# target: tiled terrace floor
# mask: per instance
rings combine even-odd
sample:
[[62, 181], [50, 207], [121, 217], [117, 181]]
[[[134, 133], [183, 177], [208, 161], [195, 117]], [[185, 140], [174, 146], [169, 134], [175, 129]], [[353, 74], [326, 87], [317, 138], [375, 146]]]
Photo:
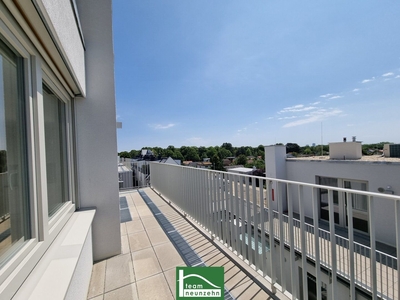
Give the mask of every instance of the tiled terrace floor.
[[[166, 300], [175, 298], [175, 266], [184, 266], [191, 263], [183, 253], [189, 249], [207, 266], [223, 266], [225, 273], [225, 289], [230, 292], [224, 298], [247, 299], [288, 299], [280, 293], [272, 298], [265, 287], [261, 288], [254, 280], [263, 283], [264, 279], [252, 270], [243, 271], [226, 255], [222, 252], [208, 239], [181, 215], [149, 188], [142, 189], [150, 199], [151, 205], [155, 205], [158, 213], [154, 216], [154, 209], [150, 209], [138, 191], [134, 190], [120, 193], [122, 201], [121, 212], [122, 219], [121, 228], [122, 254], [94, 264], [88, 295], [88, 299], [97, 300], [121, 299], [125, 300], [134, 299], [161, 299]], [[157, 215], [162, 215], [168, 224], [173, 226], [183, 243], [177, 245], [179, 253], [165, 231]]]

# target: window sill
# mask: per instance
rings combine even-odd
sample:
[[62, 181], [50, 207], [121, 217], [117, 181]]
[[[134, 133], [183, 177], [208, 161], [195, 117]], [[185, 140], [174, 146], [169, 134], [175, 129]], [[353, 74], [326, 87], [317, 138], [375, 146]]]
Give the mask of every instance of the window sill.
[[79, 211], [74, 213], [34, 269], [15, 296], [18, 299], [79, 299], [86, 296], [90, 280], [93, 260], [92, 254], [91, 226], [96, 210]]

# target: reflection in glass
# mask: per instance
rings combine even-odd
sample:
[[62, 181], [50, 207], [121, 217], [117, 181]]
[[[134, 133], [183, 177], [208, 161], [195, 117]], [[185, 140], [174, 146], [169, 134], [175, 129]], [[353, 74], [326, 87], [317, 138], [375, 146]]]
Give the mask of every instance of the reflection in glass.
[[0, 41], [0, 266], [4, 264], [26, 240], [30, 238], [29, 227], [29, 204], [27, 182], [27, 173], [28, 175], [26, 152], [25, 115], [25, 106], [23, 88], [23, 83], [22, 60], [13, 53], [4, 43]]
[[68, 200], [68, 191], [67, 186], [68, 182], [67, 173], [66, 137], [66, 111], [65, 104], [61, 101], [45, 86], [43, 86], [44, 115], [45, 127], [46, 160], [47, 180], [48, 204], [48, 213], [50, 217]]

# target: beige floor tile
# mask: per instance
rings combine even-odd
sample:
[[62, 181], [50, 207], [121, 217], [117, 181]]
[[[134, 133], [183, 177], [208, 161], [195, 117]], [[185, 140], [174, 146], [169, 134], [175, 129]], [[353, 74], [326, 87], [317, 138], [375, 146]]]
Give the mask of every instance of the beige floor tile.
[[139, 206], [141, 207], [137, 207], [137, 210], [140, 218], [151, 216], [153, 216], [153, 214], [147, 206]]
[[124, 235], [128, 234], [127, 233], [126, 227], [125, 223], [121, 223], [120, 226], [121, 236]]
[[140, 232], [134, 233], [128, 235], [130, 250], [132, 252], [140, 250], [151, 247], [151, 244], [146, 232], [144, 231]]
[[103, 294], [92, 298], [87, 298], [90, 300], [103, 300]]
[[266, 299], [267, 294], [256, 284], [249, 278], [247, 278], [242, 282], [244, 283], [240, 284], [231, 290], [230, 289], [230, 293], [236, 298], [245, 300], [249, 299], [253, 299], [258, 293], [263, 292], [260, 294], [264, 294], [264, 299]]
[[225, 272], [225, 285], [230, 291], [236, 288], [241, 285], [248, 280], [248, 277], [244, 274], [246, 273], [241, 272], [239, 268], [235, 267], [233, 268], [227, 272]]
[[146, 229], [160, 228], [160, 226], [157, 220], [152, 216], [147, 216], [149, 217], [143, 217], [141, 220], [145, 229], [148, 230]]
[[167, 236], [161, 228], [155, 228], [151, 229], [146, 229], [147, 233], [151, 243], [153, 246], [165, 243], [170, 242], [169, 238]]
[[177, 266], [186, 266], [178, 252], [176, 250], [174, 246], [170, 243], [164, 243], [166, 244], [161, 244], [154, 247], [155, 252], [163, 270], [163, 271], [168, 270]]
[[134, 207], [136, 206], [132, 206], [128, 208], [130, 209], [129, 210], [132, 220], [139, 220], [139, 215], [136, 208]]
[[168, 205], [163, 205], [165, 206], [158, 206], [158, 207], [162, 213], [163, 213], [169, 216], [173, 216], [178, 213], [172, 208], [172, 207]]
[[132, 258], [134, 270], [136, 276], [136, 280], [140, 280], [154, 275], [163, 272], [157, 258], [152, 248], [148, 248], [138, 251], [132, 253]]
[[203, 261], [205, 262], [207, 266], [222, 266], [228, 262], [229, 260], [225, 255], [217, 250], [214, 252], [210, 253], [210, 254], [203, 257]]
[[128, 237], [127, 235], [123, 235], [122, 237], [121, 235], [121, 254], [125, 254], [130, 253], [130, 249], [129, 244]]
[[163, 274], [157, 274], [157, 275], [141, 280], [137, 282], [137, 286], [139, 299], [144, 300], [155, 300], [159, 299], [162, 300], [166, 300], [173, 299], [169, 286], [166, 281]]
[[134, 233], [142, 231], [144, 231], [144, 228], [142, 223], [140, 219], [136, 220], [135, 220], [128, 222], [125, 223], [126, 227], [126, 230], [127, 234]]
[[169, 286], [171, 291], [172, 291], [173, 297], [176, 298], [176, 268], [172, 268], [164, 272], [164, 275]]
[[103, 261], [93, 264], [91, 279], [88, 292], [88, 298], [91, 298], [96, 296], [101, 295], [104, 293], [105, 278], [106, 268], [106, 261]]
[[127, 285], [117, 289], [109, 292], [104, 295], [104, 300], [136, 300], [140, 299], [138, 297], [136, 285], [137, 284], [133, 283], [128, 285]]
[[131, 283], [135, 281], [132, 262], [130, 254], [123, 254], [125, 255], [120, 255], [107, 260], [106, 272], [105, 285], [105, 292], [107, 292], [123, 286]]

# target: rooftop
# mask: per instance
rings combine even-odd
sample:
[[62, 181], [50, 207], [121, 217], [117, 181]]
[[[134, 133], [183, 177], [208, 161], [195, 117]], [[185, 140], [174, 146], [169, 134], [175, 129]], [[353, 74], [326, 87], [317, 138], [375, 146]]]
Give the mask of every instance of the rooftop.
[[330, 156], [326, 155], [328, 156], [318, 156], [300, 157], [296, 157], [286, 158], [289, 160], [302, 160], [319, 161], [323, 160], [330, 161], [345, 161], [366, 162], [373, 162], [392, 163], [400, 163], [400, 158], [394, 157], [385, 157], [381, 155], [378, 155], [362, 156], [361, 159], [352, 160], [350, 159], [342, 160], [334, 159], [330, 159]]

